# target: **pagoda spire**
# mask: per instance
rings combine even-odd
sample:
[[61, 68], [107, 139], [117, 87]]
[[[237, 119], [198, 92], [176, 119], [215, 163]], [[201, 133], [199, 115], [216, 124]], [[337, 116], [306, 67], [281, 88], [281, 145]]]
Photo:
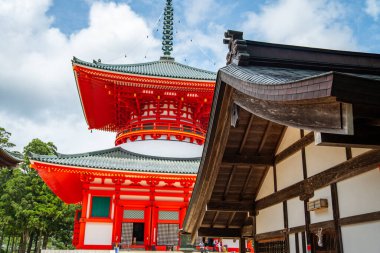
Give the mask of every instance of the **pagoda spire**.
[[163, 31], [162, 42], [162, 48], [164, 57], [161, 58], [170, 58], [171, 52], [173, 49], [173, 13], [172, 0], [166, 0], [166, 3], [164, 11]]

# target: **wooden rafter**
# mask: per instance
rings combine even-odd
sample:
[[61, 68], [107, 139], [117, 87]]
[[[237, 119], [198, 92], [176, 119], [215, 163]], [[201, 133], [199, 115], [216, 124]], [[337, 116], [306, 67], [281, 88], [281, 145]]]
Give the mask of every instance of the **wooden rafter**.
[[220, 212], [218, 211], [216, 211], [215, 215], [211, 223], [211, 224], [212, 229], [214, 227], [217, 220]]
[[248, 137], [250, 132], [251, 127], [253, 122], [254, 116], [255, 115], [251, 114], [250, 117], [248, 124], [245, 130], [244, 135], [239, 148], [239, 154], [241, 154], [243, 150]]
[[223, 195], [223, 200], [225, 200], [228, 194], [229, 190], [231, 186], [232, 181], [235, 175], [235, 170], [236, 170], [235, 166], [233, 166], [229, 175], [228, 182], [225, 188]]
[[270, 121], [269, 120], [266, 126], [265, 130], [260, 142], [259, 146], [257, 150], [257, 154], [260, 154], [261, 153], [264, 146], [269, 133], [269, 131], [272, 125], [272, 122]]
[[243, 199], [243, 195], [245, 192], [248, 186], [249, 182], [250, 178], [251, 179], [254, 169], [254, 167], [253, 169], [251, 165], [251, 169], [250, 167], [248, 175], [245, 179], [244, 185], [243, 186], [241, 190], [239, 199], [241, 200]]
[[253, 166], [251, 165], [262, 166], [273, 165], [274, 157], [270, 156], [262, 156], [242, 155], [232, 155], [228, 154], [223, 157], [222, 163], [228, 165], [244, 165]]
[[207, 211], [214, 211], [233, 212], [250, 212], [254, 211], [254, 203], [251, 201], [210, 201], [207, 205]]

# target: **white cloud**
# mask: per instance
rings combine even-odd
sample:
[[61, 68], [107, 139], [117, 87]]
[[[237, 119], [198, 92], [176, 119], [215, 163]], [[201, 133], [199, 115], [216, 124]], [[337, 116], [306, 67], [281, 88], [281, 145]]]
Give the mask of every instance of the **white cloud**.
[[[97, 146], [87, 142], [91, 139], [97, 143], [102, 143], [102, 148], [113, 144], [113, 140], [109, 143], [103, 143], [104, 139], [110, 137], [102, 137], [102, 133], [89, 135], [81, 110], [70, 61], [73, 55], [90, 62], [93, 58], [102, 58], [103, 62], [118, 58], [122, 58], [126, 52], [128, 62], [144, 61], [144, 57], [141, 53], [149, 50], [153, 60], [158, 59], [160, 42], [153, 38], [151, 30], [144, 19], [132, 11], [128, 5], [111, 3], [97, 2], [91, 3], [89, 19], [89, 26], [69, 36], [64, 35], [60, 30], [52, 27], [52, 17], [48, 17], [46, 13], [53, 1], [45, 0], [13, 0], [0, 2], [0, 28], [2, 35], [0, 42], [0, 94], [0, 124], [13, 134], [16, 143], [20, 149], [34, 137], [38, 137], [55, 142], [59, 149], [68, 152], [78, 151], [82, 148], [86, 151], [85, 146], [93, 148]], [[77, 143], [80, 138], [85, 139]]]
[[366, 3], [365, 12], [369, 15], [375, 20], [377, 21], [380, 14], [380, 0], [366, 0]]
[[279, 0], [262, 6], [259, 12], [251, 12], [247, 13], [247, 17], [242, 27], [246, 38], [254, 37], [256, 39], [262, 40], [275, 43], [281, 43], [315, 47], [341, 49], [342, 50], [355, 50], [357, 47], [352, 30], [344, 23], [345, 13], [344, 6], [333, 0], [315, 0], [311, 1], [305, 0]]
[[210, 14], [210, 11], [214, 10], [215, 12], [215, 7], [217, 7], [217, 2], [214, 0], [194, 0], [192, 1], [184, 1], [184, 6], [186, 22], [191, 26], [194, 26], [202, 22], [207, 19], [209, 14]]

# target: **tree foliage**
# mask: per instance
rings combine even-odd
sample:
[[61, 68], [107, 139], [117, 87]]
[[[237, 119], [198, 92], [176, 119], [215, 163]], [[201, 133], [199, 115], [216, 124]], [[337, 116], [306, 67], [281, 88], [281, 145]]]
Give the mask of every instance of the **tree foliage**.
[[53, 143], [49, 142], [46, 143], [38, 139], [33, 139], [28, 145], [24, 147], [24, 163], [20, 169], [4, 169], [0, 170], [0, 247], [0, 251], [6, 250], [10, 251], [9, 243], [12, 238], [18, 238], [18, 252], [29, 252], [33, 245], [37, 245], [34, 250], [37, 251], [49, 242], [51, 248], [72, 248], [71, 241], [74, 218], [74, 213], [77, 208], [75, 205], [68, 205], [62, 202], [58, 197], [54, 195], [38, 175], [35, 170], [29, 168], [29, 160], [27, 154], [32, 153], [47, 155], [56, 154], [57, 149]]
[[0, 127], [0, 148], [11, 148], [15, 146], [16, 145], [10, 142], [9, 141], [11, 134], [11, 133], [6, 131], [4, 128]]

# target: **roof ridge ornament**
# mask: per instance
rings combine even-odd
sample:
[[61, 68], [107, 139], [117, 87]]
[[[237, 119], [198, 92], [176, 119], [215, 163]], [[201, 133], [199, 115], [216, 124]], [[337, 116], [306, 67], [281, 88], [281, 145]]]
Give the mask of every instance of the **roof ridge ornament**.
[[170, 56], [171, 55], [171, 51], [173, 51], [173, 13], [174, 11], [172, 5], [172, 0], [166, 0], [166, 3], [164, 11], [163, 32], [162, 40], [162, 44], [163, 56], [159, 59], [162, 60], [173, 60], [175, 59]]
[[248, 65], [249, 54], [247, 51], [247, 47], [246, 40], [243, 39], [243, 32], [230, 30], [227, 30], [224, 35], [226, 37], [222, 40], [224, 44], [228, 44], [229, 51], [226, 57], [227, 63], [227, 65], [233, 63], [237, 64], [239, 66]]

